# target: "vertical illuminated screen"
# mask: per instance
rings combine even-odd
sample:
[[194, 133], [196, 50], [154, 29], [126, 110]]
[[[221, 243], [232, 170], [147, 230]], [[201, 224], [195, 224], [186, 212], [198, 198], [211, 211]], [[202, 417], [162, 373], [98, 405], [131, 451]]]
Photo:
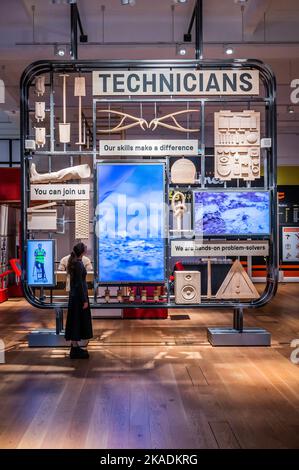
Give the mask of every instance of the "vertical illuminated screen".
[[28, 285], [33, 286], [51, 286], [55, 285], [54, 267], [54, 263], [55, 249], [54, 240], [41, 240], [37, 239], [35, 240], [31, 239], [27, 241], [27, 279]]
[[163, 282], [165, 278], [165, 251], [164, 228], [164, 163], [99, 163], [97, 167], [97, 189], [96, 230], [98, 249], [98, 282], [105, 283], [132, 283]]

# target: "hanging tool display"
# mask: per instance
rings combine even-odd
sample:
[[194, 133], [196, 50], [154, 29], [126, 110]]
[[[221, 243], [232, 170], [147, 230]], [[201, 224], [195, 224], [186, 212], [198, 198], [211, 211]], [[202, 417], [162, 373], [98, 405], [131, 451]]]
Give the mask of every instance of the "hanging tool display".
[[35, 118], [37, 121], [38, 122], [43, 121], [45, 118], [45, 102], [35, 102]]
[[86, 97], [86, 93], [85, 78], [83, 77], [75, 77], [74, 92], [74, 96], [78, 97], [79, 99], [79, 107], [78, 112], [79, 116], [78, 123], [78, 136], [79, 134], [78, 142], [76, 142], [76, 145], [84, 145], [85, 143], [82, 139], [82, 97]]
[[35, 127], [35, 142], [37, 147], [39, 148], [44, 146], [46, 142], [46, 128], [44, 127]]
[[43, 96], [45, 92], [45, 76], [43, 75], [39, 75], [41, 76], [37, 76], [35, 80], [35, 91], [38, 97], [39, 96]]
[[66, 78], [70, 75], [64, 74], [61, 75], [62, 78], [63, 76], [63, 123], [59, 123], [59, 141], [62, 143], [69, 143], [70, 141], [70, 123], [66, 123]]

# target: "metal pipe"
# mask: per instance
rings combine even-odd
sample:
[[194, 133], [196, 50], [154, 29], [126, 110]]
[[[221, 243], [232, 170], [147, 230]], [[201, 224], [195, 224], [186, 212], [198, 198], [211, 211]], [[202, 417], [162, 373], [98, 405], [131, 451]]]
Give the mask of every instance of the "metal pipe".
[[[101, 42], [95, 42], [81, 43], [82, 46], [97, 46], [120, 47], [136, 46], [145, 47], [172, 47], [175, 43], [168, 41], [146, 42]], [[299, 46], [299, 41], [233, 41], [229, 41], [229, 44], [233, 46], [291, 46]], [[16, 42], [14, 46], [46, 46], [51, 47], [63, 45], [66, 46], [70, 46], [71, 44], [67, 42]], [[202, 45], [209, 46], [222, 47], [225, 41], [220, 42], [218, 41], [204, 41]], [[185, 43], [186, 46], [195, 47], [195, 42]]]
[[77, 17], [77, 22], [79, 26], [81, 36], [82, 35], [84, 35], [84, 32], [82, 24], [80, 15], [79, 10], [77, 5], [76, 3]]
[[202, 0], [197, 0], [196, 5], [196, 13], [195, 17], [196, 21], [195, 28], [195, 56], [196, 60], [202, 59], [203, 53], [203, 34], [202, 13]]
[[191, 34], [192, 29], [194, 22], [196, 11], [196, 5], [193, 10], [191, 19], [189, 25], [188, 30], [188, 34]]
[[78, 17], [78, 13], [77, 6], [75, 3], [71, 3], [70, 6], [70, 17], [71, 37], [71, 56], [72, 60], [77, 60], [78, 58], [78, 37], [77, 31]]

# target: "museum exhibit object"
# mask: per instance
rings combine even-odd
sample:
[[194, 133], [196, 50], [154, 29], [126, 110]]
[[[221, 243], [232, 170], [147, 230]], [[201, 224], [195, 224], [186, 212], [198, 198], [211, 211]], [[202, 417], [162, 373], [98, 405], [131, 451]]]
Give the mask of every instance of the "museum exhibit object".
[[[49, 286], [38, 270], [33, 281], [32, 259], [27, 256], [29, 243], [43, 238], [42, 211], [49, 211], [48, 237], [54, 244], [58, 260], [66, 253], [66, 242], [70, 247], [78, 240], [86, 240], [94, 270], [89, 288], [91, 310], [139, 308], [145, 309], [174, 308], [230, 308], [233, 314], [233, 327], [229, 331], [208, 329], [208, 337], [212, 344], [230, 344], [232, 335], [238, 344], [269, 344], [269, 336], [265, 330], [243, 328], [243, 313], [245, 308], [256, 308], [268, 302], [275, 295], [278, 278], [276, 168], [276, 120], [275, 79], [268, 66], [257, 60], [208, 61], [198, 60], [164, 61], [37, 61], [24, 71], [21, 86], [22, 118], [22, 242], [24, 249], [22, 260], [22, 281], [25, 294], [31, 304], [39, 308], [53, 308], [60, 319], [68, 297], [56, 293], [54, 278]], [[36, 109], [36, 117], [41, 116], [32, 84], [37, 85], [41, 76], [45, 77], [49, 109], [47, 104], [47, 137], [35, 134], [27, 118], [31, 109]], [[266, 261], [267, 279], [264, 291], [259, 295], [251, 280], [250, 261], [254, 250], [261, 250]], [[78, 133], [70, 134], [70, 123], [66, 122], [67, 103], [78, 111]], [[207, 145], [207, 114], [214, 116], [213, 149]], [[60, 320], [57, 338], [50, 341], [62, 344]], [[31, 345], [46, 341], [36, 336], [31, 340]], [[34, 205], [56, 203], [57, 207], [38, 207]], [[59, 122], [59, 141], [56, 137], [55, 121]], [[246, 273], [239, 262], [248, 261]], [[33, 138], [37, 143], [36, 149], [28, 144]], [[269, 146], [261, 145], [262, 139], [268, 139]], [[184, 266], [183, 271], [176, 270], [179, 265]], [[261, 118], [266, 124], [261, 129]], [[233, 106], [238, 102], [238, 112]]]
[[90, 168], [88, 164], [84, 164], [70, 167], [68, 168], [64, 168], [58, 171], [49, 173], [44, 173], [42, 174], [37, 172], [35, 163], [32, 163], [30, 167], [30, 183], [40, 183], [61, 182], [70, 180], [75, 179], [73, 180], [80, 179], [88, 179], [91, 175]]
[[76, 200], [75, 203], [75, 238], [78, 239], [85, 239], [85, 240], [89, 238], [89, 201], [83, 200]]
[[44, 147], [46, 142], [46, 128], [44, 127], [35, 127], [35, 141], [37, 148]]
[[75, 143], [78, 145], [82, 145], [86, 143], [82, 140], [82, 97], [86, 96], [85, 78], [83, 77], [75, 77], [74, 94], [75, 97], [76, 95], [79, 99], [78, 116], [79, 116], [78, 123], [78, 142]]
[[36, 205], [27, 209], [28, 223], [28, 230], [38, 230], [57, 231], [57, 209], [50, 209], [51, 207], [56, 206], [56, 202], [51, 202], [53, 203], [48, 203], [44, 204]]
[[221, 180], [242, 179], [245, 181], [253, 180], [260, 177], [260, 113], [253, 111], [244, 111], [240, 112], [222, 111], [215, 113], [214, 120], [215, 166], [215, 176]]
[[69, 75], [67, 74], [62, 74], [61, 76], [63, 80], [63, 122], [59, 124], [59, 139], [61, 143], [69, 143], [70, 141], [70, 123], [66, 123], [66, 80]]
[[236, 260], [233, 264], [230, 270], [216, 294], [216, 299], [257, 299], [260, 295], [248, 275], [242, 266], [240, 261]]
[[196, 271], [175, 271], [175, 302], [178, 304], [199, 304], [201, 300], [201, 285], [200, 272]]
[[171, 170], [171, 183], [184, 184], [194, 184], [196, 176], [196, 168], [192, 161], [186, 158], [181, 158], [173, 163]]
[[38, 97], [39, 96], [43, 96], [45, 92], [45, 77], [44, 75], [40, 75], [36, 77], [35, 82], [35, 91]]
[[44, 121], [45, 117], [45, 102], [36, 102], [35, 105], [35, 118], [37, 122]]

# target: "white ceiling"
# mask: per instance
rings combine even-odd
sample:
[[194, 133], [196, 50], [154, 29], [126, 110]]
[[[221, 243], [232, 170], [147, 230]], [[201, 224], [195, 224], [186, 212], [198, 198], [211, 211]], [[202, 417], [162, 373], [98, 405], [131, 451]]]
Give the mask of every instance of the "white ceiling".
[[[242, 32], [242, 16], [240, 6], [233, 0], [203, 0], [204, 8], [204, 58], [224, 58], [223, 44], [232, 44], [235, 50], [234, 57], [252, 57], [261, 59], [271, 64], [277, 76], [278, 82], [279, 142], [279, 157], [281, 162], [288, 164], [299, 164], [296, 150], [299, 146], [299, 105], [294, 106], [296, 113], [289, 115], [286, 108], [290, 103], [290, 81], [294, 78], [299, 78], [299, 0], [248, 0], [244, 10]], [[184, 33], [187, 31], [195, 0], [188, 0], [185, 4], [177, 5], [172, 11], [173, 0], [136, 0], [136, 6], [120, 6], [120, 0], [77, 0], [84, 29], [88, 35], [89, 43], [98, 43], [93, 45], [79, 45], [79, 59], [117, 59], [121, 58], [152, 59], [171, 59], [176, 57], [175, 43], [182, 42]], [[70, 8], [66, 1], [38, 0], [1, 0], [0, 33], [0, 78], [4, 79], [6, 86], [6, 103], [0, 106], [0, 137], [18, 135], [19, 81], [22, 70], [34, 60], [55, 58], [53, 45], [24, 45], [24, 43], [70, 43]], [[187, 49], [187, 58], [194, 58], [194, 47], [192, 43]], [[35, 5], [35, 27], [33, 33], [32, 20], [32, 5]]]

